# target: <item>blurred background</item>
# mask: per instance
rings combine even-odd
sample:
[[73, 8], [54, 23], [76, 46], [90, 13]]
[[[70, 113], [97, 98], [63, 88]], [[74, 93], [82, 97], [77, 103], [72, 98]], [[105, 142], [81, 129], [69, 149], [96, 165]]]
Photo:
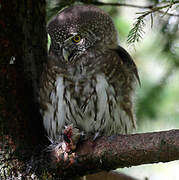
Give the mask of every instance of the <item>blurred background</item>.
[[[131, 55], [137, 65], [141, 82], [141, 86], [137, 85], [136, 98], [136, 115], [138, 128], [137, 129], [137, 133], [160, 131], [179, 128], [179, 30], [178, 32], [179, 26], [179, 8], [179, 3], [169, 8], [162, 9], [165, 13], [156, 12], [145, 16], [142, 20], [140, 36], [142, 36], [142, 38], [130, 40], [131, 34], [129, 33], [135, 26], [139, 19], [138, 17], [142, 15], [150, 9], [142, 8], [135, 8], [120, 6], [99, 6], [111, 15], [119, 33], [119, 44], [125, 48]], [[118, 170], [141, 180], [147, 179], [150, 180], [179, 180], [179, 161], [172, 161], [174, 162], [144, 165], [128, 168], [120, 169]], [[134, 1], [126, 0], [102, 0], [99, 2], [110, 3], [125, 3], [138, 5], [142, 6], [155, 5], [161, 6], [165, 5], [166, 1], [159, 0], [138, 0]], [[58, 11], [65, 1], [53, 0], [47, 0], [47, 21]], [[74, 1], [69, 1], [70, 3]], [[130, 43], [126, 41], [130, 41]]]

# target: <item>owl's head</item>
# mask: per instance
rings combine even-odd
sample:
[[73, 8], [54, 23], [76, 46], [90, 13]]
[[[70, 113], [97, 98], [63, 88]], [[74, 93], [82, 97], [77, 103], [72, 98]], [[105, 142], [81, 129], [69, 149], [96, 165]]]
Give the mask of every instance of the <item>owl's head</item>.
[[47, 31], [51, 38], [51, 42], [50, 51], [51, 52], [58, 56], [63, 57], [64, 60], [69, 61], [73, 60], [77, 56], [84, 53], [88, 48], [95, 47], [102, 50], [113, 48], [117, 47], [117, 33], [111, 18], [110, 16], [100, 9], [94, 6], [90, 5], [78, 5], [64, 9], [51, 19], [47, 27]]

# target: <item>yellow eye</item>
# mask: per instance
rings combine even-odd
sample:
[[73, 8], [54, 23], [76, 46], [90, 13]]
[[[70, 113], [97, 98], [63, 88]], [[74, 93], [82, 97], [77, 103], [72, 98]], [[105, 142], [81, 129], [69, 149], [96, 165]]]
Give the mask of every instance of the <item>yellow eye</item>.
[[72, 40], [74, 43], [77, 43], [81, 41], [81, 36], [79, 35], [77, 35], [73, 37]]

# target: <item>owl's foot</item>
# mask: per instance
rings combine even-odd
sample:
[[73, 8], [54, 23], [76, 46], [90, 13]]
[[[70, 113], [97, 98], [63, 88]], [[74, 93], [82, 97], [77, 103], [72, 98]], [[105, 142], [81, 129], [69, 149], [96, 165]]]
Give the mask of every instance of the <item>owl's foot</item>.
[[94, 141], [99, 137], [100, 137], [100, 132], [96, 132], [93, 138], [93, 142]]
[[62, 159], [67, 162], [68, 161], [70, 160], [70, 163], [72, 158], [73, 160], [74, 153], [73, 153], [76, 148], [78, 142], [84, 137], [84, 133], [82, 131], [81, 133], [79, 129], [73, 127], [73, 125], [69, 125], [67, 126], [66, 126], [63, 132], [63, 141], [59, 143], [56, 145], [54, 150], [53, 153], [57, 160], [58, 158], [58, 160]]
[[73, 123], [72, 125], [65, 126], [65, 129], [63, 133], [64, 142], [66, 145], [65, 152], [68, 152], [69, 153], [75, 150], [78, 142], [79, 142], [79, 141], [84, 135], [84, 133], [82, 132], [80, 132], [80, 130], [76, 128], [73, 127]]
[[56, 147], [51, 153], [52, 163], [53, 161], [56, 165], [56, 162], [62, 161], [62, 159], [65, 163], [64, 165], [68, 167], [70, 165], [74, 162], [75, 153], [72, 153], [68, 147], [67, 148], [66, 142], [62, 141], [64, 142], [62, 142], [57, 146]]

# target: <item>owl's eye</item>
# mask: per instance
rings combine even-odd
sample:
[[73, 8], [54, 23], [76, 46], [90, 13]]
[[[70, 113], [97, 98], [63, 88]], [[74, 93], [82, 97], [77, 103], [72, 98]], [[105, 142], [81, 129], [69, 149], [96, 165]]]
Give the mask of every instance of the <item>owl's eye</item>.
[[81, 41], [81, 36], [79, 35], [77, 35], [73, 37], [72, 40], [74, 43], [77, 43]]

